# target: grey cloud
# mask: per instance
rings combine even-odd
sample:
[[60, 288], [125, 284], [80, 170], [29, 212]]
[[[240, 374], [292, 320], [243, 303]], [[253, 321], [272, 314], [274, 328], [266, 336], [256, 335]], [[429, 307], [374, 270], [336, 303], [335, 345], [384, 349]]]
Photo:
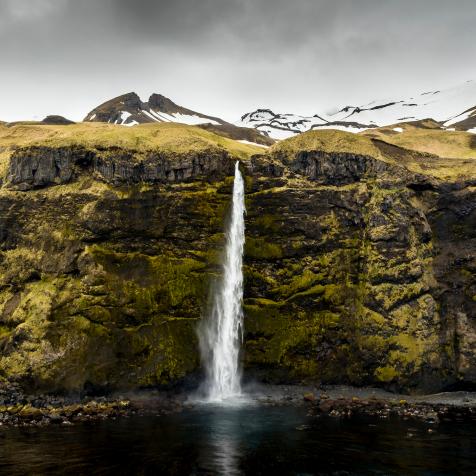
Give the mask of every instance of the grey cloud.
[[0, 119], [14, 119], [57, 112], [79, 119], [100, 100], [131, 90], [146, 94], [155, 91], [164, 93], [187, 106], [232, 119], [257, 106], [267, 106], [283, 111], [315, 113], [346, 102], [359, 103], [384, 95], [405, 94], [430, 87], [440, 88], [475, 76], [474, 25], [476, 21], [476, 7], [473, 0], [293, 0], [0, 0]]

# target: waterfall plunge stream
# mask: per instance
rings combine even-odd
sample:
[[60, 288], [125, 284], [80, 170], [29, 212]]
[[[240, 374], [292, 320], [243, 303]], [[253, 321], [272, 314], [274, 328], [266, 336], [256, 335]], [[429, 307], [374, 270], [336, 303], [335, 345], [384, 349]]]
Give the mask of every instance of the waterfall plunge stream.
[[214, 294], [210, 314], [199, 330], [199, 336], [202, 358], [206, 368], [205, 392], [207, 401], [212, 402], [221, 402], [238, 398], [242, 395], [239, 356], [243, 332], [243, 312], [242, 307], [243, 285], [242, 261], [245, 238], [245, 231], [244, 216], [245, 212], [244, 195], [244, 182], [239, 167], [239, 162], [236, 162], [233, 190], [231, 216], [226, 233], [226, 242], [222, 278]]

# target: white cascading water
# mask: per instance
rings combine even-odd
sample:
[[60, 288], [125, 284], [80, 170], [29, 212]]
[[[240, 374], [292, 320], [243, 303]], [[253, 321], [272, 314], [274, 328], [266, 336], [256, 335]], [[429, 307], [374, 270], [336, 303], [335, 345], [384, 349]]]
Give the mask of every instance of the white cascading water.
[[239, 356], [243, 333], [243, 312], [242, 308], [243, 290], [243, 279], [242, 264], [245, 239], [245, 229], [244, 216], [245, 212], [244, 193], [244, 182], [239, 167], [239, 161], [235, 166], [231, 216], [226, 236], [226, 243], [222, 277], [218, 287], [213, 297], [211, 313], [204, 321], [199, 333], [203, 361], [205, 365], [207, 374], [205, 388], [207, 401], [214, 402], [220, 402], [241, 397], [241, 374]]

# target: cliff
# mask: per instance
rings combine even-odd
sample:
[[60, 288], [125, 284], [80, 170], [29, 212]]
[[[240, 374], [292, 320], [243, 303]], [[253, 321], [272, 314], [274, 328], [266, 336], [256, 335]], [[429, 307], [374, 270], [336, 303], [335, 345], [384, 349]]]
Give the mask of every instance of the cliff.
[[476, 384], [476, 226], [476, 170], [473, 158], [448, 158], [385, 142], [385, 137], [367, 137], [332, 131], [310, 132], [272, 146], [268, 151], [235, 142], [195, 127], [161, 124], [125, 128], [110, 125], [82, 124], [65, 126], [0, 126], [0, 150], [2, 185], [0, 192], [0, 377], [36, 390], [58, 391], [132, 388], [180, 383], [200, 372], [195, 326], [206, 310], [207, 294], [219, 272], [223, 233], [230, 198], [233, 164], [238, 159], [246, 176], [245, 335], [243, 358], [246, 374], [266, 381], [346, 383], [377, 386], [414, 392], [442, 389], [453, 384]]

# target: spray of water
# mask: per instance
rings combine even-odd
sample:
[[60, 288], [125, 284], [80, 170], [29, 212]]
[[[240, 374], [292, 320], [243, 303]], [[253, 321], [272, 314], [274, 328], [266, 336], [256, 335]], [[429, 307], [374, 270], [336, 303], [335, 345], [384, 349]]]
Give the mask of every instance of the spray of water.
[[226, 243], [223, 267], [223, 276], [213, 297], [210, 315], [204, 320], [199, 330], [200, 347], [207, 374], [206, 375], [205, 390], [207, 400], [213, 402], [221, 402], [238, 398], [242, 395], [239, 356], [243, 333], [243, 312], [242, 307], [243, 285], [242, 261], [245, 238], [244, 216], [245, 212], [244, 195], [244, 182], [237, 161], [235, 168], [231, 216], [226, 234]]

